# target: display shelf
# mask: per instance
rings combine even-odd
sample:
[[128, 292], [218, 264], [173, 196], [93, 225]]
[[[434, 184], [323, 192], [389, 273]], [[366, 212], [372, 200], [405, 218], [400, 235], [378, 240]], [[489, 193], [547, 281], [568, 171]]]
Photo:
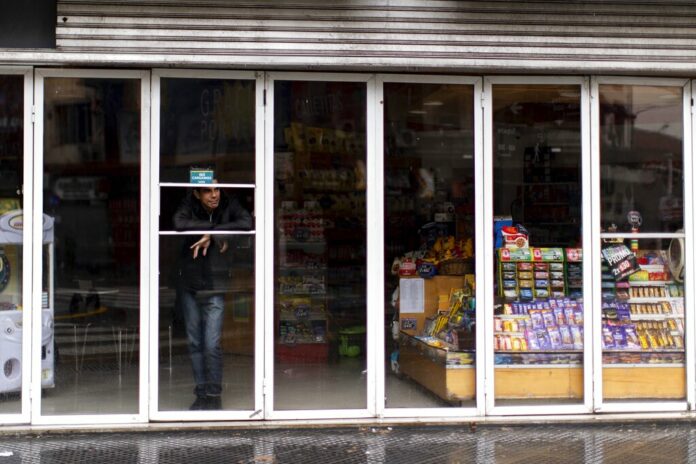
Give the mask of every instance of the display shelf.
[[286, 321], [313, 321], [328, 320], [327, 314], [318, 312], [310, 313], [305, 317], [299, 317], [293, 313], [290, 313], [286, 311], [281, 311], [279, 316], [279, 320]]
[[530, 350], [522, 351], [524, 350], [499, 350], [495, 350], [496, 354], [500, 353], [507, 354], [568, 354], [574, 354], [583, 353], [583, 350], [580, 349], [576, 350], [566, 350], [562, 349], [556, 350], [538, 350], [534, 351]]
[[322, 273], [326, 272], [329, 269], [326, 267], [306, 267], [284, 266], [277, 266], [277, 272], [283, 273], [287, 272], [288, 273], [309, 273], [313, 272]]
[[312, 207], [294, 209], [285, 204], [279, 224], [280, 229], [277, 243], [279, 248], [293, 251], [284, 252], [285, 259], [276, 266], [277, 282], [276, 316], [277, 324], [276, 357], [282, 362], [322, 362], [328, 360], [328, 317], [326, 313], [327, 281], [325, 222], [320, 211]]
[[277, 295], [284, 296], [299, 296], [297, 297], [306, 296], [326, 296], [326, 292], [322, 291], [323, 292], [310, 292], [306, 291], [290, 292], [280, 291]]
[[638, 368], [642, 369], [651, 368], [684, 368], [686, 364], [682, 363], [656, 363], [652, 364], [638, 363], [627, 363], [623, 364], [609, 363], [603, 363], [601, 367], [608, 369], [621, 369]]
[[278, 245], [291, 246], [319, 246], [326, 247], [326, 241], [322, 239], [323, 240], [289, 240], [282, 238], [278, 239]]
[[602, 352], [606, 354], [621, 353], [632, 353], [649, 355], [652, 354], [659, 354], [670, 353], [683, 354], [685, 350], [681, 349], [659, 348], [654, 348], [653, 351], [649, 351], [641, 349], [617, 349], [605, 348]]
[[278, 343], [275, 347], [275, 360], [281, 362], [290, 363], [325, 362], [328, 358], [328, 343], [300, 343], [286, 344]]
[[561, 369], [578, 368], [578, 363], [558, 363], [556, 364], [539, 365], [537, 364], [495, 364], [495, 369], [535, 369], [539, 370], [540, 368], [547, 369]]
[[629, 285], [633, 287], [634, 286], [661, 286], [675, 284], [675, 281], [671, 280], [667, 281], [630, 281], [629, 279]]
[[670, 319], [682, 319], [685, 317], [680, 314], [635, 314], [631, 313], [631, 321], [662, 321]]

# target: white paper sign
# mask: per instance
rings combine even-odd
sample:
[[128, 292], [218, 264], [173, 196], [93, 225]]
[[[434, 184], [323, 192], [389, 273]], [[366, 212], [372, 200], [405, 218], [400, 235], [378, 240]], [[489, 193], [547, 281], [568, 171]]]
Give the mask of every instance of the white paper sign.
[[400, 291], [399, 297], [401, 313], [424, 313], [424, 279], [418, 278], [411, 279], [400, 279], [400, 283], [399, 287]]

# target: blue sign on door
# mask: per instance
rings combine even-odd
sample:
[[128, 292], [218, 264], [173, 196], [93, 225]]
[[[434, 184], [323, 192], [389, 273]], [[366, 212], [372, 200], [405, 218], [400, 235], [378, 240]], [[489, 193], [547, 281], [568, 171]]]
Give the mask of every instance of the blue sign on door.
[[195, 184], [212, 184], [213, 182], [214, 174], [213, 170], [201, 169], [190, 169], [190, 183]]

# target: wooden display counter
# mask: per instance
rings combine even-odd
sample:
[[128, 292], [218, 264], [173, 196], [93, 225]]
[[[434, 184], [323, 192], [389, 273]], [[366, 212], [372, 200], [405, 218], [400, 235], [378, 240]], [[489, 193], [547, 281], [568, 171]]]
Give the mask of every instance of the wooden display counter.
[[[401, 372], [445, 401], [454, 402], [474, 399], [476, 390], [476, 372], [472, 353], [453, 352], [431, 346], [402, 332], [401, 338], [399, 363]], [[520, 366], [504, 365], [495, 367], [495, 399], [582, 399], [584, 395], [584, 367], [563, 365], [537, 366], [526, 365]], [[682, 399], [686, 397], [685, 367], [671, 365], [634, 365], [630, 366], [603, 367], [603, 394], [605, 400]]]
[[460, 363], [472, 361], [472, 353], [449, 352], [446, 350], [429, 346], [415, 338], [402, 333], [399, 361], [400, 369], [402, 373], [446, 401], [455, 402], [474, 399], [476, 390], [475, 365]]
[[552, 366], [534, 366], [525, 365], [521, 366], [495, 366], [495, 399], [531, 399], [536, 398], [565, 399], [583, 398], [583, 368], [579, 366], [568, 366], [564, 365]]
[[673, 400], [686, 398], [686, 372], [685, 367], [672, 365], [654, 365], [611, 366], [603, 368], [603, 395], [605, 399], [666, 399]]
[[[495, 397], [499, 399], [527, 399], [538, 398], [579, 399], [583, 397], [583, 367], [551, 366], [511, 366], [507, 367], [495, 367]], [[627, 400], [658, 399], [673, 400], [686, 398], [685, 368], [672, 365], [641, 365], [623, 366], [603, 367], [603, 396], [605, 400]]]

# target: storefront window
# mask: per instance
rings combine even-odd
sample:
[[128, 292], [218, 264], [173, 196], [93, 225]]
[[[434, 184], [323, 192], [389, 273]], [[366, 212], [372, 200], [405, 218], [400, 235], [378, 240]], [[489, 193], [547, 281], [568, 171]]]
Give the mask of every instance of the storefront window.
[[22, 299], [23, 285], [23, 239], [22, 230], [24, 205], [21, 193], [23, 184], [24, 118], [24, 77], [20, 75], [0, 75], [0, 369], [0, 414], [21, 413], [21, 395], [22, 381], [28, 379], [29, 369], [22, 356], [23, 335], [29, 332], [23, 330], [23, 313], [24, 303]]
[[581, 90], [579, 85], [493, 85], [493, 194], [495, 245], [494, 272], [495, 283], [493, 331], [495, 358], [495, 405], [547, 404], [551, 402], [576, 403], [583, 401], [583, 366], [584, 328], [582, 215], [581, 188]]
[[[255, 242], [253, 234], [255, 159], [255, 80], [235, 80], [162, 78], [161, 82], [160, 133], [159, 304], [159, 411], [252, 410], [255, 403], [255, 313], [254, 282]], [[230, 188], [229, 184], [248, 184], [246, 187]]]
[[385, 298], [388, 330], [386, 340], [386, 406], [392, 408], [475, 405], [475, 299], [474, 220], [475, 216], [474, 167], [474, 90], [472, 85], [385, 83], [384, 88], [384, 120], [385, 258]]
[[44, 388], [41, 406], [43, 415], [137, 413], [139, 409], [140, 243], [141, 90], [137, 79], [76, 78], [49, 78], [44, 80], [44, 165], [37, 168], [43, 170], [44, 238], [43, 257], [41, 382]]
[[190, 168], [195, 167], [203, 168], [208, 166], [216, 168], [216, 180], [220, 183], [255, 183], [255, 80], [162, 78], [161, 83], [160, 129], [160, 183], [189, 183]]
[[366, 85], [362, 83], [334, 82], [278, 81], [274, 83], [274, 264], [274, 410], [363, 409], [367, 407], [366, 368]]
[[638, 85], [599, 85], [601, 222], [602, 302], [603, 396], [605, 400], [683, 400], [686, 396], [685, 343], [685, 302], [684, 287], [686, 250], [684, 244], [684, 216], [683, 91], [681, 87]]

